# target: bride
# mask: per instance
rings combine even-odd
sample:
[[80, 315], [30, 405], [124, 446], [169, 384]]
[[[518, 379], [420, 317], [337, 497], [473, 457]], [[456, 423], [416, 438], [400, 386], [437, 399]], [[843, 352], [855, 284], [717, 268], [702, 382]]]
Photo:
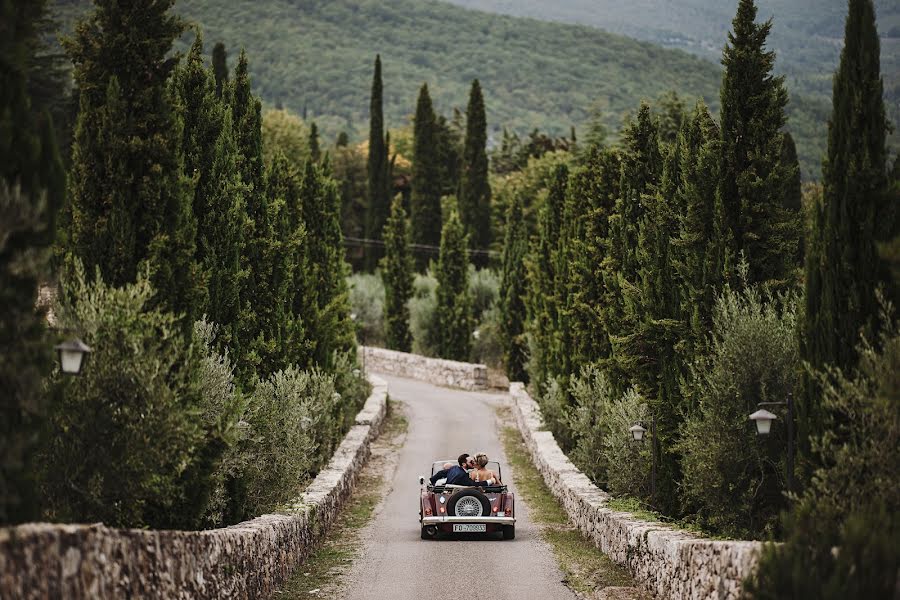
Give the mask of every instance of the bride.
[[489, 482], [489, 485], [503, 485], [494, 472], [486, 468], [486, 464], [490, 461], [485, 453], [477, 453], [474, 458], [475, 466], [470, 475], [471, 479], [475, 481], [485, 481]]

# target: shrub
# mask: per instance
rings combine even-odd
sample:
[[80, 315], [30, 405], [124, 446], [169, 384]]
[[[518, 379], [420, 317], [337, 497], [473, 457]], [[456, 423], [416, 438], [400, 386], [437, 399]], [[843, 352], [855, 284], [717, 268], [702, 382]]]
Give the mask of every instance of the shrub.
[[437, 355], [437, 331], [435, 315], [437, 303], [436, 295], [437, 281], [430, 272], [426, 274], [415, 274], [413, 286], [413, 297], [409, 300], [410, 320], [410, 327], [413, 338], [413, 352], [421, 355], [433, 357]]
[[334, 429], [333, 406], [336, 402], [332, 378], [321, 374], [304, 372], [291, 367], [259, 382], [251, 395], [247, 414], [248, 434], [242, 445], [241, 453], [244, 460], [242, 478], [246, 493], [243, 510], [245, 518], [269, 512], [299, 493], [302, 485], [319, 462], [322, 451], [331, 445], [329, 441]]
[[758, 537], [775, 530], [777, 513], [785, 507], [784, 459], [787, 449], [780, 420], [776, 423], [773, 435], [759, 437], [747, 417], [764, 401], [783, 401], [796, 385], [801, 368], [796, 331], [798, 297], [794, 295], [772, 298], [751, 286], [742, 292], [726, 288], [716, 301], [713, 317], [713, 337], [709, 356], [692, 366], [689, 386], [698, 403], [695, 412], [687, 418], [678, 448], [683, 454], [683, 498], [705, 528], [734, 537]]
[[570, 385], [570, 394], [574, 404], [568, 413], [567, 421], [573, 448], [570, 454], [571, 461], [597, 484], [614, 494], [641, 497], [649, 497], [650, 444], [634, 442], [629, 430], [633, 424], [640, 421], [646, 423], [649, 419], [649, 411], [645, 399], [632, 388], [624, 394], [618, 394], [605, 374], [598, 367], [585, 367], [578, 378], [573, 379]]
[[473, 317], [475, 318], [476, 322], [482, 320], [485, 313], [494, 307], [499, 297], [500, 279], [499, 275], [496, 270], [488, 269], [475, 269], [474, 265], [469, 265], [469, 276], [468, 280], [469, 284], [468, 288]]
[[360, 342], [364, 341], [366, 345], [383, 346], [385, 341], [384, 316], [385, 290], [380, 274], [357, 273], [352, 275], [348, 278], [348, 285], [350, 289], [350, 298], [351, 310], [356, 316], [356, 322], [357, 330], [360, 336]]
[[48, 518], [55, 520], [82, 522], [99, 521], [118, 527], [191, 528], [200, 524], [215, 484], [217, 462], [228, 443], [227, 422], [232, 408], [212, 390], [227, 391], [228, 385], [210, 371], [203, 381], [204, 360], [200, 345], [182, 335], [177, 317], [151, 307], [153, 292], [146, 271], [133, 283], [117, 289], [106, 285], [98, 275], [89, 283], [80, 262], [62, 271], [59, 306], [55, 309], [61, 326], [75, 331], [94, 350], [81, 377], [54, 376], [50, 382], [51, 393], [56, 397], [48, 445], [43, 452], [42, 471]]
[[495, 303], [482, 313], [476, 328], [476, 333], [472, 341], [471, 356], [470, 360], [475, 363], [481, 363], [498, 370], [503, 369], [503, 349], [500, 330], [502, 315], [499, 304]]

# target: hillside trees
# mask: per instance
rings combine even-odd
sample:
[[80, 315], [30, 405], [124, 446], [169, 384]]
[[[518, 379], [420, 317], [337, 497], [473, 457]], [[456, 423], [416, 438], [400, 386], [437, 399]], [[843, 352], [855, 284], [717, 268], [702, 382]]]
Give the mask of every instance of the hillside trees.
[[443, 226], [441, 238], [440, 253], [436, 271], [437, 285], [436, 295], [437, 303], [436, 307], [439, 356], [446, 359], [462, 361], [468, 360], [471, 345], [472, 325], [472, 311], [468, 288], [468, 240], [456, 209], [451, 209], [447, 222]]
[[409, 326], [409, 301], [412, 296], [413, 288], [414, 265], [409, 246], [410, 242], [409, 226], [406, 213], [403, 207], [401, 196], [397, 195], [392, 203], [390, 216], [385, 227], [384, 235], [385, 245], [385, 255], [381, 266], [384, 280], [385, 296], [386, 346], [391, 349], [407, 352], [411, 350], [412, 338]]
[[227, 63], [227, 52], [223, 42], [218, 42], [213, 46], [212, 57], [212, 69], [215, 80], [215, 90], [217, 98], [221, 98], [226, 83], [228, 82], [229, 74]]
[[[417, 244], [436, 246], [440, 244], [442, 234], [440, 162], [437, 150], [436, 118], [427, 85], [423, 83], [418, 98], [414, 120], [413, 175], [411, 201], [411, 218], [413, 242]], [[417, 269], [422, 270], [427, 266], [427, 255], [419, 253], [416, 261]]]
[[175, 61], [165, 59], [175, 38], [184, 30], [183, 22], [168, 11], [173, 3], [143, 0], [125, 5], [101, 4], [88, 18], [77, 25], [74, 34], [65, 44], [74, 64], [81, 105], [74, 142], [70, 189], [71, 220], [70, 247], [90, 271], [98, 266], [105, 279], [117, 286], [136, 279], [139, 262], [148, 261], [152, 266], [156, 303], [185, 316], [184, 323], [192, 323], [202, 303], [203, 279], [195, 259], [195, 222], [190, 203], [190, 183], [182, 174], [179, 143], [182, 125], [165, 84]]
[[460, 216], [468, 235], [471, 246], [476, 249], [487, 249], [490, 243], [491, 229], [490, 211], [491, 191], [488, 179], [488, 160], [486, 151], [487, 129], [484, 100], [480, 84], [476, 78], [472, 83], [466, 117], [466, 131], [463, 149], [461, 172], [458, 197]]

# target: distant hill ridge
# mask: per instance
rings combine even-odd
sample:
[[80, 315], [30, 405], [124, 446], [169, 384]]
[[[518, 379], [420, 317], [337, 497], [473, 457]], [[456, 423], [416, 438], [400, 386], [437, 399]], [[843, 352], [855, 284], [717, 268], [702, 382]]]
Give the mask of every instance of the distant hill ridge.
[[[180, 0], [175, 9], [201, 26], [209, 50], [217, 40], [226, 43], [232, 68], [241, 45], [248, 51], [254, 88], [268, 104], [282, 106], [315, 119], [327, 140], [344, 130], [361, 140], [368, 130], [368, 100], [374, 56], [380, 52], [384, 64], [385, 112], [389, 129], [408, 125], [419, 87], [427, 81], [437, 109], [447, 115], [455, 108], [464, 108], [471, 79], [479, 78], [485, 91], [489, 125], [495, 135], [504, 126], [524, 133], [535, 128], [565, 136], [573, 125], [583, 131], [593, 108], [601, 110], [608, 129], [617, 131], [626, 112], [635, 112], [641, 99], [652, 100], [671, 88], [687, 99], [689, 106], [700, 96], [717, 111], [721, 68], [711, 61], [586, 26], [569, 25], [467, 10], [447, 3], [424, 0], [234, 0]], [[796, 139], [804, 176], [817, 178], [824, 150], [825, 124], [830, 108], [824, 101], [792, 97], [790, 127]], [[57, 0], [59, 10], [68, 21], [88, 7], [88, 0]]]

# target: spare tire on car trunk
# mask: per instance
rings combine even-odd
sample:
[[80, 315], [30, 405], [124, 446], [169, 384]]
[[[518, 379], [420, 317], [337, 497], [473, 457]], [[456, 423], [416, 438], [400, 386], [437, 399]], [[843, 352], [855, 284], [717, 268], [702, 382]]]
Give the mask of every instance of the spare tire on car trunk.
[[470, 517], [490, 516], [491, 512], [490, 500], [479, 490], [470, 488], [460, 490], [451, 496], [448, 502], [448, 512], [449, 516]]

